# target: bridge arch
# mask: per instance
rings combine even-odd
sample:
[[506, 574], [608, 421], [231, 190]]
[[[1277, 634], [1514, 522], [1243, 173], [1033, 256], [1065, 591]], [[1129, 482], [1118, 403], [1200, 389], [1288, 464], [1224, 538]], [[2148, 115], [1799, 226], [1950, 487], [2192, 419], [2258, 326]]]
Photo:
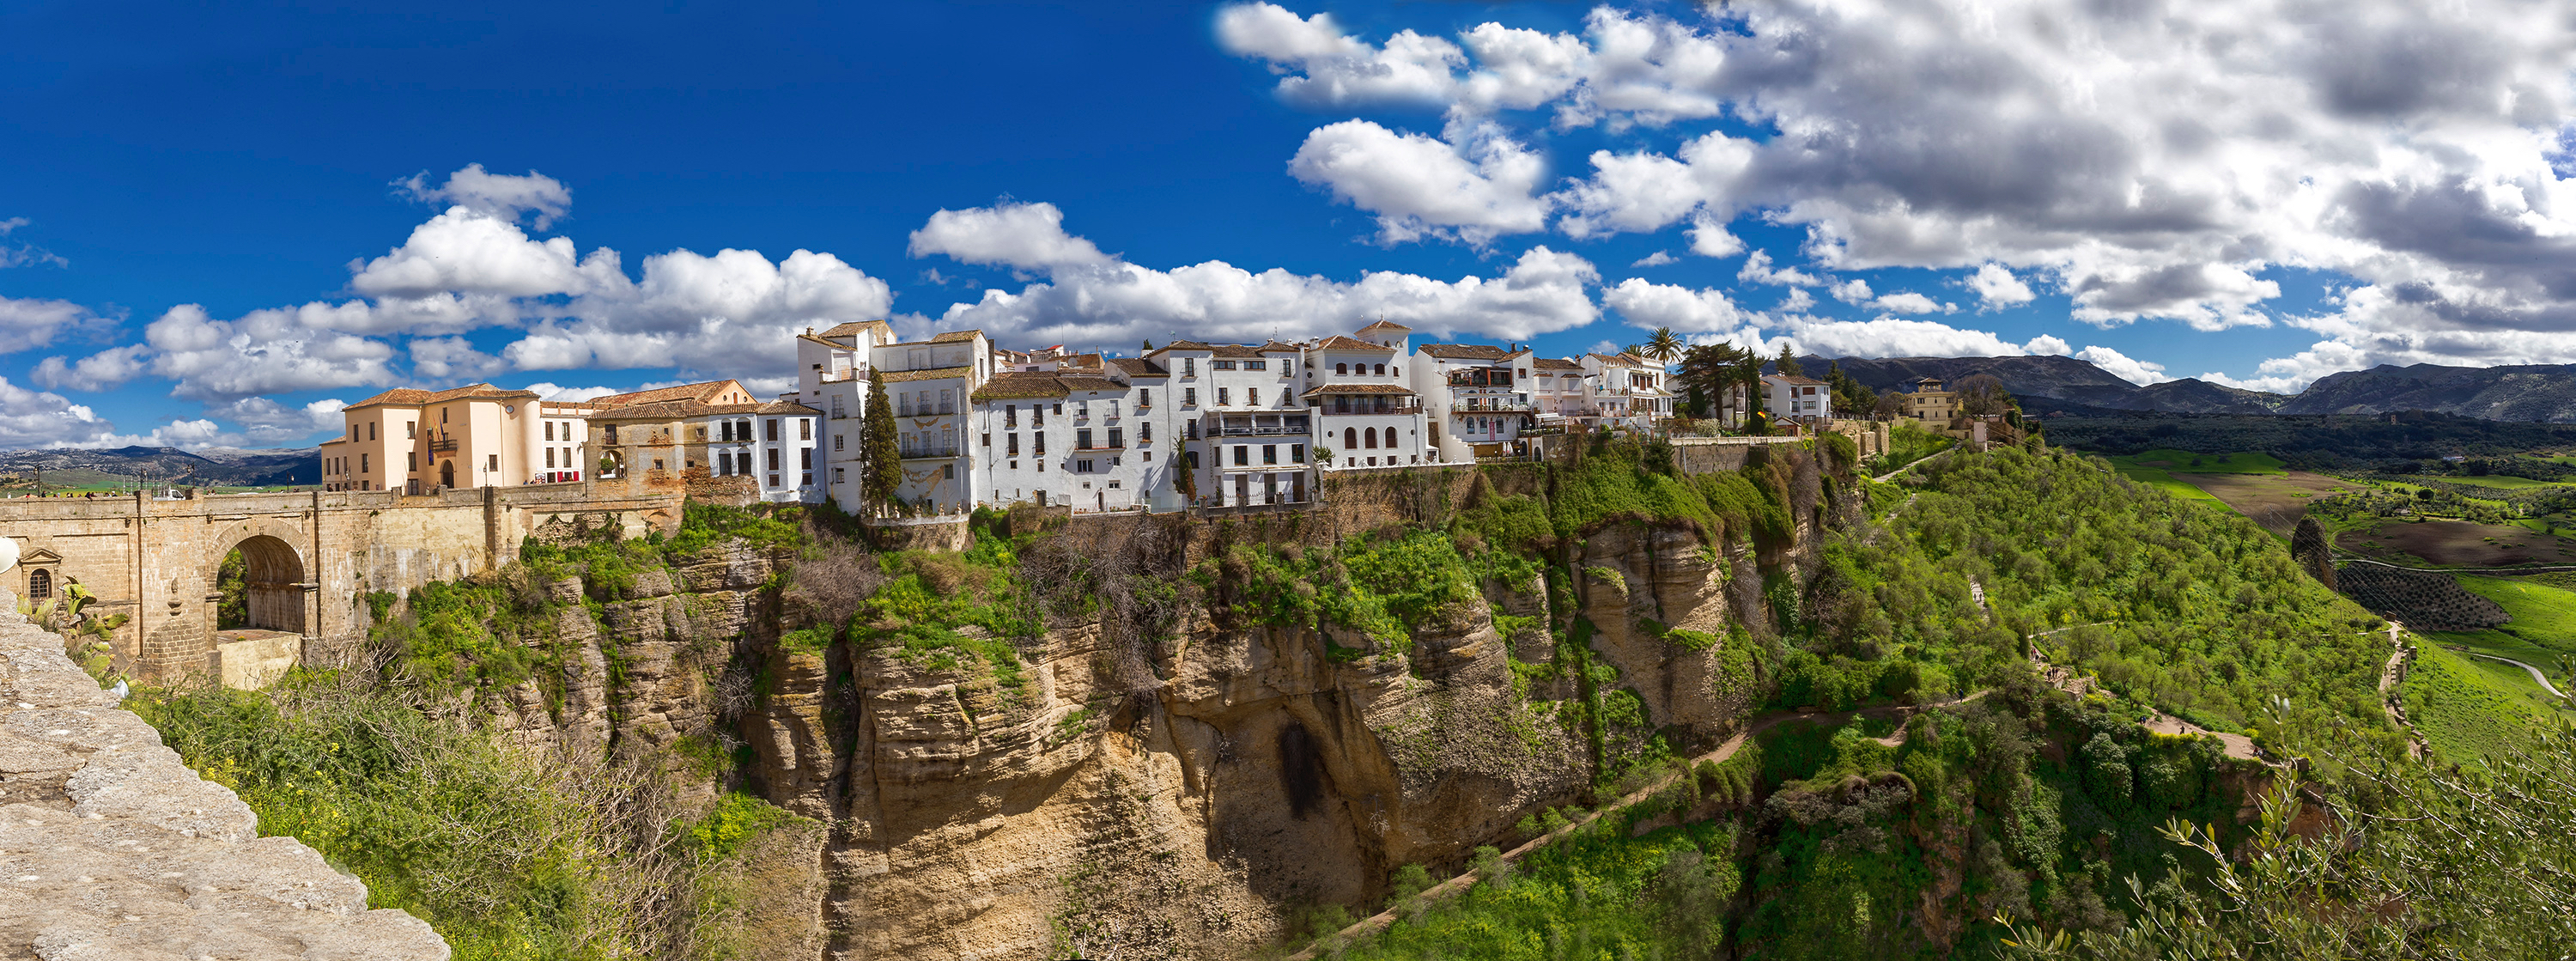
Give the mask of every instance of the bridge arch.
[[220, 594], [214, 588], [223, 557], [238, 549], [244, 562], [243, 583], [247, 627], [301, 634], [313, 633], [319, 626], [312, 623], [309, 599], [314, 579], [312, 564], [295, 545], [308, 536], [291, 524], [265, 519], [236, 526], [215, 540], [220, 549], [208, 553], [205, 580], [212, 601]]

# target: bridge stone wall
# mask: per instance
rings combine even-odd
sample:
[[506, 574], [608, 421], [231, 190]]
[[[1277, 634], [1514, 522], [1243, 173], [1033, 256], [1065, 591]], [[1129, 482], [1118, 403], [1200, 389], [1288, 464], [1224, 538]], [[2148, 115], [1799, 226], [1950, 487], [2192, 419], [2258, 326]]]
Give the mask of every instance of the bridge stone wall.
[[92, 611], [128, 617], [112, 636], [116, 666], [140, 680], [159, 683], [195, 671], [216, 672], [216, 571], [225, 555], [238, 547], [246, 560], [251, 625], [299, 636], [306, 662], [331, 660], [352, 650], [368, 629], [367, 592], [401, 592], [434, 580], [454, 580], [513, 561], [524, 537], [558, 538], [608, 527], [636, 537], [649, 530], [676, 531], [682, 509], [680, 493], [562, 486], [461, 489], [416, 497], [392, 491], [219, 495], [180, 500], [149, 499], [0, 501], [0, 536], [14, 540], [23, 554], [18, 568], [0, 573], [0, 589], [25, 595], [35, 571], [44, 570], [57, 591], [75, 580], [99, 598]]
[[367, 888], [291, 837], [257, 838], [255, 814], [228, 789], [197, 777], [140, 717], [116, 707], [115, 699], [65, 656], [63, 638], [40, 631], [15, 611], [15, 595], [0, 589], [0, 957], [74, 961], [100, 959], [265, 958], [346, 961], [445, 961], [451, 950], [428, 925], [400, 910], [367, 909]]

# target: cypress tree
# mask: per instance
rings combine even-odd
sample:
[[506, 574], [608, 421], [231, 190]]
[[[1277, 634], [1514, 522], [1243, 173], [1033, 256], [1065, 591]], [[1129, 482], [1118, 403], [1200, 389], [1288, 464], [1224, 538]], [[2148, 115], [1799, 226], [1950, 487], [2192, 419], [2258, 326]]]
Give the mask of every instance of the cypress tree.
[[860, 466], [863, 513], [869, 516], [884, 516], [892, 505], [899, 488], [901, 476], [901, 458], [893, 408], [883, 385], [881, 373], [872, 370], [862, 433]]

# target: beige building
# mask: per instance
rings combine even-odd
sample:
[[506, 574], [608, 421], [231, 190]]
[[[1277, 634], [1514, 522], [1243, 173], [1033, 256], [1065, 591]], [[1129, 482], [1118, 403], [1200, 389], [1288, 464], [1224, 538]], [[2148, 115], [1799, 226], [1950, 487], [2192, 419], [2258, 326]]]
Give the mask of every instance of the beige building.
[[694, 494], [776, 502], [819, 501], [825, 494], [816, 462], [821, 410], [790, 400], [761, 403], [736, 381], [728, 380], [684, 385], [595, 399], [591, 419], [598, 430], [606, 467], [603, 478], [644, 480], [646, 486], [683, 485]]
[[588, 408], [580, 404], [546, 404], [533, 392], [477, 384], [440, 391], [396, 387], [343, 409], [344, 435], [320, 446], [323, 488], [333, 491], [398, 491], [416, 495], [446, 488], [577, 482], [585, 471]]
[[1902, 415], [1920, 420], [1947, 422], [1959, 414], [1959, 403], [1957, 393], [1944, 389], [1944, 382], [1937, 378], [1923, 377], [1909, 383], [1911, 392], [1903, 395]]

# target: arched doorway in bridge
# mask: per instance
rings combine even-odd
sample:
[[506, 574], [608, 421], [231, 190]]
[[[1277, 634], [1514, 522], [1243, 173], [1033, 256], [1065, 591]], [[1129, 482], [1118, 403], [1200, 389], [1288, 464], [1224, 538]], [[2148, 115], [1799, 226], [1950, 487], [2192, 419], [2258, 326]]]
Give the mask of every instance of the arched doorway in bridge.
[[290, 545], [274, 536], [258, 535], [243, 539], [224, 559], [229, 562], [237, 554], [239, 567], [223, 562], [210, 580], [223, 596], [218, 604], [219, 629], [245, 627], [301, 634], [307, 632], [303, 582], [307, 579], [301, 559]]

